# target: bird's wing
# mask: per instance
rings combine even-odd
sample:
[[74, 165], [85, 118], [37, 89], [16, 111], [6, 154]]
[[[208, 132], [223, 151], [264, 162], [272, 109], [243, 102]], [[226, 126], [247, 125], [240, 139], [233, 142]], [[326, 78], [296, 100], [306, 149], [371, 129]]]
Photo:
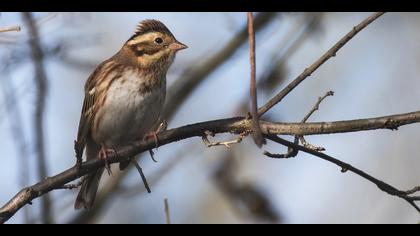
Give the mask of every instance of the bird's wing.
[[85, 88], [85, 94], [78, 130], [77, 139], [75, 143], [75, 147], [76, 157], [82, 159], [83, 150], [86, 144], [86, 139], [90, 132], [95, 116], [95, 105], [97, 98], [98, 92], [96, 88], [97, 82], [103, 73], [104, 68], [108, 61], [105, 61], [97, 67], [95, 71], [91, 74], [86, 83]]

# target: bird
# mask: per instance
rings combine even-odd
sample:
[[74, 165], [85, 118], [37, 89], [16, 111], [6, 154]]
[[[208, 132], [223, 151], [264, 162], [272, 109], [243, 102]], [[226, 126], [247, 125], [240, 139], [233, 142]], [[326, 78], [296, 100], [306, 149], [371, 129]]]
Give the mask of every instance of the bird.
[[[110, 152], [116, 152], [115, 150], [138, 140], [142, 140], [151, 133], [157, 136], [154, 129], [159, 126], [166, 95], [166, 75], [178, 52], [189, 47], [177, 40], [167, 27], [161, 21], [150, 19], [140, 21], [134, 33], [124, 44], [116, 54], [99, 64], [86, 81], [84, 89], [85, 95], [80, 119], [75, 147], [77, 162], [76, 166], [81, 167], [84, 148], [87, 161], [100, 158], [105, 160], [105, 168], [109, 170], [109, 166], [106, 160]], [[74, 209], [92, 209], [104, 167], [84, 176], [81, 182], [81, 187], [74, 205]], [[124, 169], [129, 163], [120, 162], [120, 170]]]

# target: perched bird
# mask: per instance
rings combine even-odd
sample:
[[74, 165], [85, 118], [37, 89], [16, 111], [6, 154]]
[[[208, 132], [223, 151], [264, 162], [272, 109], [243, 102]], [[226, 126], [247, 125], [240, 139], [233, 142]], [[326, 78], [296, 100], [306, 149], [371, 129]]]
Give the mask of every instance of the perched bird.
[[[115, 55], [100, 64], [88, 79], [85, 85], [85, 95], [75, 147], [78, 166], [81, 164], [83, 151], [86, 146], [86, 159], [91, 160], [97, 158], [103, 158], [106, 162], [107, 155], [120, 147], [141, 139], [152, 132], [158, 125], [166, 94], [166, 74], [178, 51], [188, 47], [178, 41], [162, 22], [155, 20], [144, 20], [139, 24], [135, 33], [122, 47]], [[92, 208], [104, 168], [84, 177], [81, 188], [74, 205], [75, 209], [83, 208], [88, 209]], [[120, 170], [126, 167], [128, 163], [120, 163]], [[105, 167], [109, 169], [107, 162]]]

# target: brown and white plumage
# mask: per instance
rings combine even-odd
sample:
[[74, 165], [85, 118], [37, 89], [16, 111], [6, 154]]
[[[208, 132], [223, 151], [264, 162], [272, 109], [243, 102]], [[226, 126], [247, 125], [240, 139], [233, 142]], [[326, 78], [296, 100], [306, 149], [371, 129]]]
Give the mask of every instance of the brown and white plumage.
[[[86, 146], [87, 161], [97, 158], [100, 150], [115, 149], [141, 139], [157, 125], [164, 103], [166, 91], [166, 74], [175, 57], [177, 51], [187, 47], [179, 43], [163, 23], [155, 20], [146, 20], [141, 22], [133, 36], [128, 40], [117, 54], [100, 64], [87, 80], [85, 87], [85, 97], [81, 115], [75, 148], [78, 161], [82, 156], [83, 150]], [[83, 183], [75, 204], [76, 209], [83, 208], [90, 209], [93, 205], [103, 169], [84, 177]], [[126, 166], [126, 162], [119, 167]]]

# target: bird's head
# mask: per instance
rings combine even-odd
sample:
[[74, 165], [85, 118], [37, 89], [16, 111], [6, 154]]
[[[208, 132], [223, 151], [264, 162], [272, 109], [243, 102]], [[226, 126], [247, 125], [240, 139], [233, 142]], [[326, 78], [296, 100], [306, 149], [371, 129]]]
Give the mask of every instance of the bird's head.
[[156, 68], [158, 69], [169, 68], [173, 61], [177, 52], [187, 48], [187, 46], [177, 40], [169, 30], [162, 22], [155, 20], [144, 20], [139, 24], [135, 33], [125, 44], [123, 48], [131, 52], [130, 54], [135, 57], [135, 61], [137, 65], [143, 68]]

